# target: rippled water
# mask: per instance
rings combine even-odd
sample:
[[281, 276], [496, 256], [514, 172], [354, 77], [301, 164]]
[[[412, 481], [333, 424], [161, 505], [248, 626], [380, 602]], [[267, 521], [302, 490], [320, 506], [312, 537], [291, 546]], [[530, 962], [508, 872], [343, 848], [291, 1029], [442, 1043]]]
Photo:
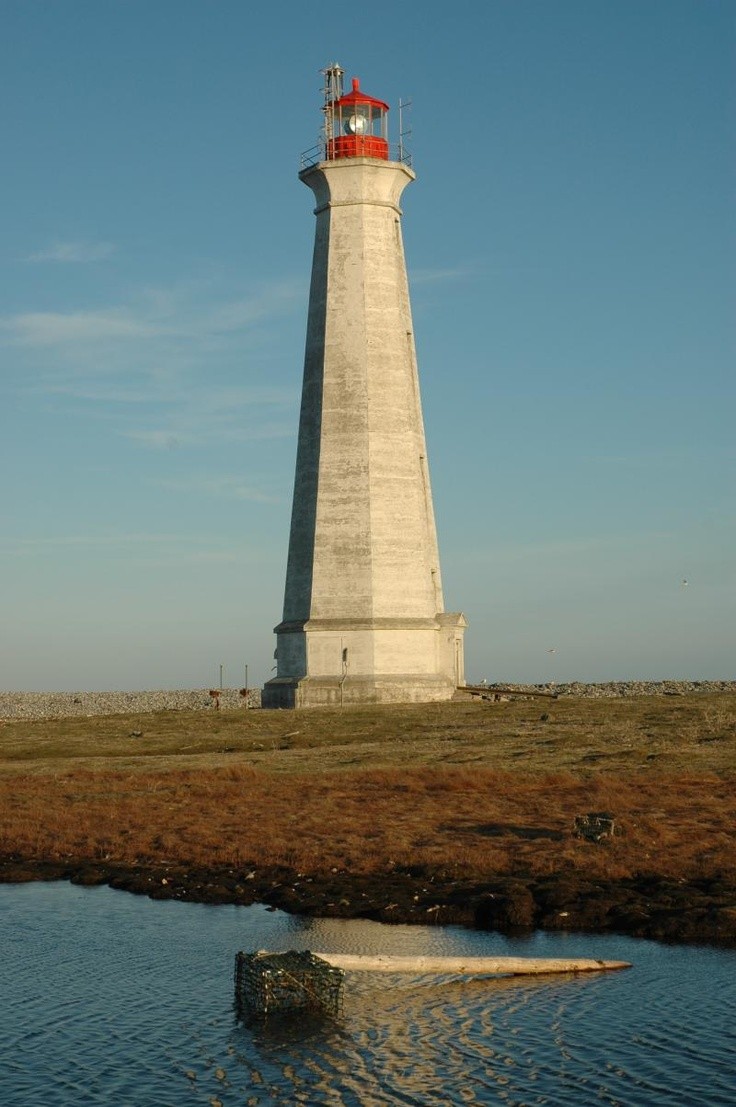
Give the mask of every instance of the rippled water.
[[[5, 1107], [62, 1107], [67, 1104], [154, 1107], [285, 1104], [444, 1107], [449, 1104], [564, 1105], [736, 1105], [736, 952], [671, 946], [616, 937], [538, 934], [526, 941], [454, 928], [387, 927], [376, 923], [297, 919], [266, 909], [156, 902], [103, 888], [84, 889], [66, 884], [0, 885], [0, 1103]], [[573, 977], [463, 979], [352, 974], [346, 979], [344, 1013], [336, 1022], [305, 1019], [247, 1027], [235, 1017], [232, 977], [235, 951], [264, 948], [376, 953], [581, 956], [631, 960], [635, 968], [624, 972]]]

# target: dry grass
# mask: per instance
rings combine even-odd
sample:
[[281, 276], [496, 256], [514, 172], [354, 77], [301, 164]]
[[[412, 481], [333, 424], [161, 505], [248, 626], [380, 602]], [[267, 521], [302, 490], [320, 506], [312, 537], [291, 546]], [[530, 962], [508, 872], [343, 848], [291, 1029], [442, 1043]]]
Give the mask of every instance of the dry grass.
[[[524, 871], [536, 876], [569, 868], [590, 876], [623, 877], [648, 872], [684, 880], [716, 875], [736, 878], [733, 829], [736, 824], [736, 696], [724, 695], [607, 700], [520, 701], [490, 706], [478, 703], [293, 712], [183, 713], [5, 724], [0, 730], [0, 855], [36, 859], [85, 859], [144, 864], [163, 861], [197, 866], [286, 864], [304, 872], [343, 869], [368, 873], [419, 865], [470, 878]], [[614, 812], [622, 833], [600, 848], [572, 837], [573, 816], [589, 809]]]

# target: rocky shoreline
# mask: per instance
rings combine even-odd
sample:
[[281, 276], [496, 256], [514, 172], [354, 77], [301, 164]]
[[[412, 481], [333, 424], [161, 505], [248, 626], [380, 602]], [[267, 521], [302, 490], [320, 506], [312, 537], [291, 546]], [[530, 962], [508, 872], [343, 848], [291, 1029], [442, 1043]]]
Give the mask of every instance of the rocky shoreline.
[[541, 878], [509, 877], [474, 883], [411, 869], [363, 877], [337, 870], [326, 873], [298, 873], [282, 867], [197, 869], [171, 865], [130, 866], [88, 861], [47, 862], [9, 859], [0, 861], [0, 883], [64, 880], [83, 886], [103, 885], [160, 900], [249, 906], [257, 903], [307, 917], [366, 919], [393, 924], [454, 925], [518, 935], [538, 930], [596, 933], [618, 933], [645, 939], [736, 948], [736, 886], [715, 878], [691, 882], [669, 880], [653, 875], [618, 881], [591, 880], [571, 873], [560, 873]]
[[[54, 718], [87, 717], [120, 714], [137, 714], [164, 711], [191, 711], [212, 709], [217, 700], [222, 711], [243, 710], [245, 698], [238, 689], [219, 689], [83, 692], [0, 692], [0, 720], [22, 719], [35, 720]], [[546, 693], [555, 693], [560, 697], [577, 697], [591, 699], [666, 695], [707, 694], [722, 692], [736, 692], [736, 680], [667, 681], [629, 681], [594, 683], [581, 682], [536, 684], [483, 684], [483, 689], [501, 696], [506, 691], [515, 695]], [[247, 706], [253, 708], [260, 707], [260, 688], [248, 691]]]

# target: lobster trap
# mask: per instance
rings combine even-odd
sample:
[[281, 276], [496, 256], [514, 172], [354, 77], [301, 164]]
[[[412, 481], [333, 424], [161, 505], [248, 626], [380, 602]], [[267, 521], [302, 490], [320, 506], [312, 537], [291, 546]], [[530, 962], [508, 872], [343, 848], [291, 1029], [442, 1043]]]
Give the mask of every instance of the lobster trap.
[[280, 953], [259, 951], [254, 953], [237, 952], [235, 964], [235, 983], [236, 1003], [241, 1014], [263, 1016], [271, 1014], [305, 1010], [331, 1016], [339, 1015], [342, 1008], [342, 988], [344, 972], [309, 952], [291, 951]]

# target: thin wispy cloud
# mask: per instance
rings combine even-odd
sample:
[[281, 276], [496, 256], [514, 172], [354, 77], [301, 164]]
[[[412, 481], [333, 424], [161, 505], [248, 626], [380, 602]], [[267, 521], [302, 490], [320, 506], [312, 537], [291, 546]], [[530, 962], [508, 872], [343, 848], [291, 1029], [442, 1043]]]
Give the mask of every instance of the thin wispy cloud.
[[202, 543], [210, 540], [200, 535], [175, 533], [123, 532], [119, 533], [52, 535], [41, 537], [6, 539], [0, 540], [0, 545], [26, 549], [71, 546], [94, 546], [99, 547], [125, 545], [146, 545], [168, 543]]
[[459, 266], [447, 268], [426, 268], [410, 269], [410, 281], [412, 285], [453, 281], [469, 278], [475, 272], [471, 266]]
[[302, 281], [280, 281], [252, 290], [249, 295], [217, 299], [213, 289], [209, 289], [210, 299], [206, 299], [205, 288], [194, 282], [172, 289], [146, 289], [130, 302], [100, 309], [63, 312], [25, 312], [0, 318], [0, 336], [5, 336], [5, 343], [33, 346], [55, 347], [60, 360], [74, 359], [78, 362], [87, 344], [115, 340], [159, 337], [202, 342], [214, 337], [245, 331], [257, 324], [285, 314], [304, 294]]
[[0, 540], [0, 550], [22, 559], [60, 554], [64, 549], [75, 550], [75, 557], [80, 558], [88, 554], [98, 560], [124, 560], [127, 565], [132, 562], [161, 566], [234, 563], [243, 557], [242, 545], [235, 548], [225, 539], [221, 541], [210, 535], [139, 533], [122, 533], [118, 534], [77, 534]]
[[160, 429], [142, 430], [127, 430], [123, 432], [123, 436], [133, 441], [157, 450], [174, 450], [185, 444], [190, 444], [197, 440], [180, 433], [176, 434], [166, 430]]
[[297, 383], [290, 389], [268, 382], [281, 339], [279, 321], [304, 305], [305, 289], [302, 281], [288, 280], [264, 283], [239, 292], [213, 279], [183, 281], [170, 288], [144, 288], [126, 302], [95, 309], [64, 312], [26, 312], [0, 317], [0, 345], [7, 349], [5, 386], [54, 406], [54, 410], [107, 421], [114, 433], [148, 449], [163, 451], [220, 440], [237, 441], [283, 437], [293, 433]]
[[67, 347], [103, 341], [148, 337], [163, 333], [162, 329], [141, 318], [137, 317], [128, 309], [121, 308], [102, 311], [87, 311], [67, 313], [35, 312], [20, 314], [0, 320], [0, 331], [6, 334], [10, 343], [24, 346]]
[[208, 322], [212, 331], [227, 331], [238, 330], [281, 313], [294, 302], [296, 296], [302, 296], [304, 285], [300, 282], [281, 282], [267, 287], [254, 296], [246, 297], [224, 304], [211, 312]]
[[47, 248], [28, 255], [24, 260], [34, 263], [48, 262], [75, 263], [88, 263], [103, 260], [110, 257], [116, 251], [116, 246], [112, 243], [104, 241], [96, 242], [74, 241], [64, 241], [56, 240]]
[[512, 543], [500, 543], [480, 549], [462, 551], [461, 556], [464, 564], [478, 563], [497, 567], [503, 565], [517, 565], [524, 560], [550, 563], [573, 563], [585, 558], [593, 558], [602, 554], [609, 554], [620, 558], [629, 556], [633, 550], [671, 543], [674, 537], [672, 532], [642, 531], [625, 534], [580, 535], [566, 539]]
[[152, 568], [166, 568], [205, 565], [222, 565], [243, 564], [243, 550], [218, 550], [209, 549], [187, 551], [177, 550], [165, 555], [139, 557], [134, 560]]
[[45, 383], [25, 389], [26, 394], [63, 398], [67, 397], [92, 404], [121, 405], [131, 406], [164, 402], [166, 398], [162, 395], [156, 400], [155, 385], [151, 382], [147, 388], [144, 384], [138, 387], [134, 385], [127, 386], [115, 381], [81, 381], [64, 383]]
[[[584, 459], [586, 463], [607, 466], [639, 468], [652, 466], [682, 468], [692, 464], [693, 460], [701, 456], [705, 450], [712, 451], [708, 442], [693, 441], [679, 445], [677, 450], [654, 450], [644, 449], [621, 455], [591, 454]], [[733, 457], [733, 451], [723, 450], [721, 454], [725, 460]]]
[[[164, 396], [157, 392], [159, 403], [148, 405], [149, 424], [143, 426], [137, 418], [135, 424], [120, 428], [118, 434], [150, 449], [167, 451], [186, 446], [201, 446], [214, 439], [221, 442], [262, 441], [291, 436], [294, 432], [293, 410], [298, 400], [297, 390], [262, 386], [238, 386], [224, 385], [219, 388], [191, 380], [187, 387], [174, 393], [167, 388]], [[283, 413], [283, 418], [263, 418], [266, 413], [275, 415]]]
[[217, 418], [192, 412], [191, 408], [171, 413], [170, 427], [127, 429], [119, 432], [122, 436], [150, 449], [167, 451], [186, 446], [202, 446], [214, 438], [222, 442], [266, 441], [294, 436], [294, 420], [262, 422], [254, 419], [253, 412], [236, 409]]
[[170, 491], [191, 495], [264, 503], [273, 503], [280, 502], [278, 498], [268, 494], [250, 484], [243, 481], [241, 477], [233, 476], [220, 476], [218, 477], [196, 477], [177, 479], [163, 479], [152, 481], [155, 486]]

